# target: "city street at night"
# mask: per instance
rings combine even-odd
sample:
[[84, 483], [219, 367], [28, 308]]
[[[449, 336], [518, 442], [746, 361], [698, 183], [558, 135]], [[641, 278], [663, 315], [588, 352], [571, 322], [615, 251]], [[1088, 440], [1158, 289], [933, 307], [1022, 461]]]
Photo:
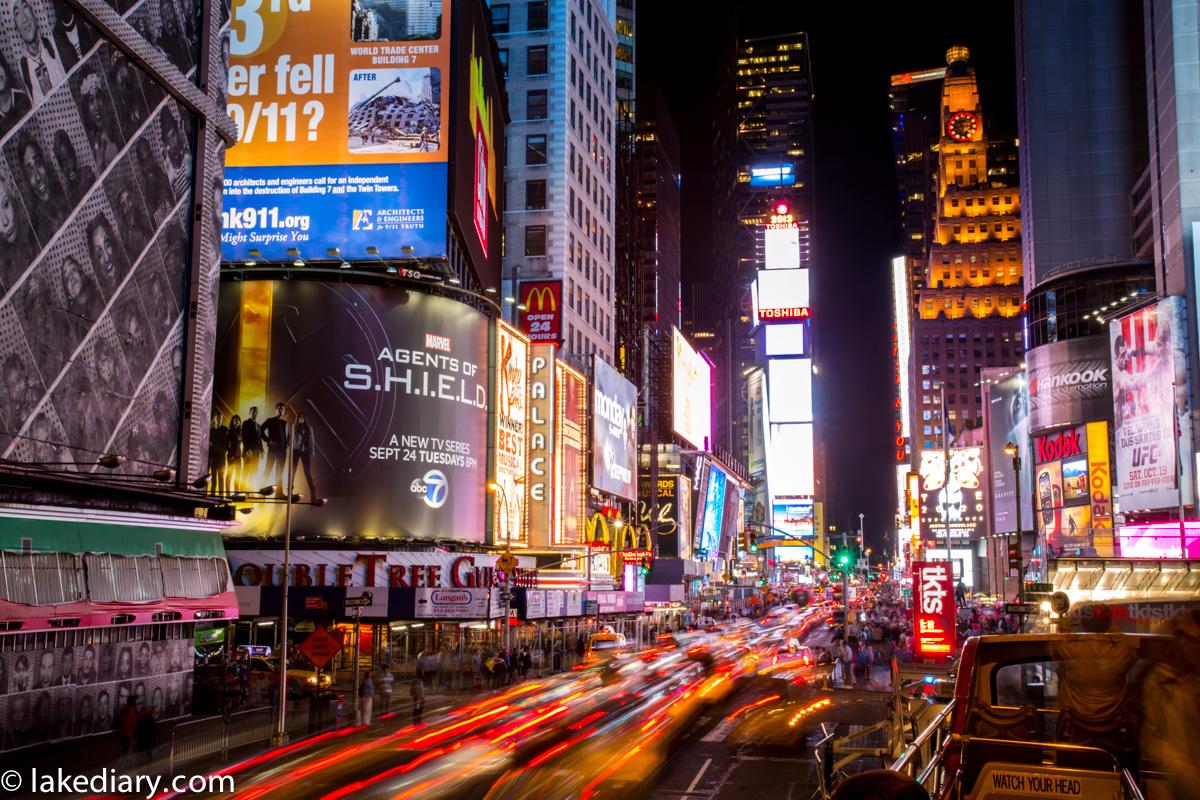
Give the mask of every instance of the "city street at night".
[[1198, 0], [1013, 0], [868, 4], [631, 0], [0, 0], [0, 797], [293, 800], [1200, 800], [1200, 229]]

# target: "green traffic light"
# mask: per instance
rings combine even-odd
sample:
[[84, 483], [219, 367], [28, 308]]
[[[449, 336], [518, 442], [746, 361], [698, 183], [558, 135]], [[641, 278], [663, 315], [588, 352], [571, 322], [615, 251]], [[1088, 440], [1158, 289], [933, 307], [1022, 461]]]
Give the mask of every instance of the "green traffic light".
[[757, 543], [751, 542], [749, 546], [749, 552], [754, 553], [758, 552], [759, 549]]

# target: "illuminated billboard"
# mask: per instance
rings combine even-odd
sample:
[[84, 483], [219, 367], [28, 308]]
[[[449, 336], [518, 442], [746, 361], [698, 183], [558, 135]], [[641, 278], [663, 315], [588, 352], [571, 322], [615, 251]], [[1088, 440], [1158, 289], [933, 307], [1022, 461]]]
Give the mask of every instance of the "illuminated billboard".
[[942, 661], [950, 658], [956, 648], [956, 614], [954, 586], [951, 564], [947, 562], [924, 561], [912, 563], [913, 587], [913, 651], [916, 658]]
[[753, 297], [755, 317], [754, 324], [801, 322], [811, 318], [809, 282], [809, 270], [805, 269], [760, 271], [753, 287]]
[[770, 438], [768, 444], [768, 482], [772, 496], [814, 496], [814, 442], [813, 425], [809, 423], [772, 424], [770, 426]]
[[809, 348], [810, 323], [806, 321], [801, 322], [773, 324], [763, 327], [765, 355], [769, 357], [778, 356], [795, 356], [810, 355]]
[[[452, 101], [450, 162], [452, 219], [483, 287], [498, 285], [500, 272], [501, 236], [499, 193], [503, 191], [505, 99], [492, 38], [484, 15], [482, 0], [462, 0], [453, 4], [453, 66], [450, 75]], [[441, 0], [423, 0], [419, 3], [408, 3], [407, 15], [422, 14], [429, 18], [440, 9]], [[375, 0], [378, 14], [398, 18], [397, 4], [385, 0]]]
[[495, 416], [494, 463], [494, 480], [499, 486], [493, 497], [493, 542], [527, 543], [525, 522], [527, 481], [526, 460], [528, 395], [528, 343], [519, 332], [499, 320], [496, 326], [496, 354], [494, 400]]
[[768, 399], [772, 423], [809, 422], [813, 421], [812, 376], [812, 360], [805, 358], [777, 358], [768, 360]]
[[691, 346], [679, 329], [672, 327], [673, 353], [672, 363], [673, 369], [673, 431], [694, 447], [707, 450], [711, 436], [711, 366], [703, 355]]
[[[240, 132], [239, 146], [230, 149], [225, 165], [222, 256], [230, 261], [257, 258], [292, 261], [294, 249], [304, 259], [328, 258], [330, 249], [344, 259], [374, 259], [373, 248], [381, 258], [443, 257], [446, 253], [451, 14], [450, 0], [430, 0], [418, 15], [410, 11], [401, 22], [389, 5], [334, 0], [319, 3], [240, 3], [232, 29], [226, 105]], [[498, 115], [494, 100], [483, 96], [483, 112]], [[494, 195], [494, 178], [490, 173], [483, 181]], [[472, 184], [478, 183], [472, 157]]]
[[552, 545], [573, 545], [583, 540], [582, 522], [585, 511], [587, 475], [586, 444], [588, 392], [586, 377], [559, 360], [556, 364], [555, 408], [557, 419], [555, 435], [555, 448], [557, 480], [554, 485], [554, 515]]
[[592, 411], [592, 484], [598, 489], [629, 500], [636, 500], [637, 437], [637, 388], [599, 357], [593, 357]]
[[[800, 539], [811, 540], [814, 534], [814, 500], [809, 497], [799, 499], [776, 499], [772, 504], [772, 525], [778, 532]], [[771, 531], [765, 537], [771, 539]]]
[[800, 264], [799, 228], [795, 224], [767, 226], [764, 230], [764, 269], [769, 270], [785, 270], [798, 269]]
[[[222, 284], [213, 408], [227, 426], [238, 414], [243, 432], [257, 422], [260, 446], [234, 463], [220, 461], [220, 477], [240, 489], [254, 490], [269, 484], [287, 484], [286, 443], [290, 431], [297, 440], [294, 487], [302, 496], [328, 499], [323, 508], [305, 503], [292, 506], [292, 530], [301, 534], [483, 541], [488, 449], [488, 319], [476, 309], [449, 299], [372, 285], [338, 284], [295, 279], [286, 281], [246, 280]], [[257, 504], [251, 514], [239, 517], [230, 534], [259, 536], [283, 534], [285, 504]]]
[[951, 449], [948, 471], [944, 452], [940, 450], [925, 450], [921, 452], [918, 470], [921, 481], [921, 500], [920, 517], [924, 532], [941, 536], [948, 529], [952, 539], [976, 539], [984, 532], [985, 518], [985, 503], [982, 485], [983, 461], [981, 447]]
[[553, 514], [553, 490], [556, 454], [556, 434], [555, 393], [556, 384], [554, 344], [532, 344], [529, 349], [528, 380], [529, 380], [527, 430], [527, 455], [528, 467], [527, 492], [528, 514], [527, 526], [529, 542], [533, 547], [545, 547], [552, 542]]
[[561, 280], [520, 281], [517, 296], [519, 302], [518, 311], [518, 325], [531, 342], [561, 343], [562, 336], [563, 302]]
[[[1180, 505], [1178, 475], [1182, 471], [1184, 492], [1183, 505], [1192, 502], [1191, 414], [1188, 389], [1186, 301], [1183, 297], [1172, 296], [1111, 322], [1110, 333], [1117, 473], [1122, 511], [1174, 508]], [[1181, 446], [1185, 455], [1178, 459]]]
[[698, 534], [696, 538], [696, 548], [704, 553], [703, 559], [714, 560], [718, 554], [726, 502], [727, 478], [724, 472], [718, 467], [708, 463], [701, 484], [703, 492], [698, 505], [699, 511], [697, 523]]
[[776, 187], [793, 186], [796, 181], [795, 167], [793, 163], [785, 162], [781, 163], [759, 165], [750, 168], [749, 184], [754, 187]]
[[[1021, 486], [1032, 486], [1033, 459], [1030, 452], [1029, 437], [1029, 395], [1025, 374], [1006, 368], [990, 368], [983, 371], [982, 392], [984, 404], [984, 423], [992, 459], [989, 465], [992, 515], [992, 533], [1011, 533], [1017, 531], [1017, 477], [1013, 474], [1012, 461], [1004, 452], [1005, 445], [1011, 442], [1018, 445], [1021, 467]], [[1032, 498], [1028, 489], [1022, 493], [1021, 516], [1026, 530], [1033, 513]]]
[[1057, 431], [1034, 440], [1035, 470], [1035, 500], [1037, 528], [1046, 544], [1048, 555], [1053, 558], [1066, 556], [1103, 557], [1113, 556], [1111, 473], [1109, 459], [1108, 422], [1099, 421]]
[[766, 472], [766, 434], [765, 373], [760, 369], [754, 369], [747, 378], [748, 450], [748, 471], [751, 478], [762, 478]]

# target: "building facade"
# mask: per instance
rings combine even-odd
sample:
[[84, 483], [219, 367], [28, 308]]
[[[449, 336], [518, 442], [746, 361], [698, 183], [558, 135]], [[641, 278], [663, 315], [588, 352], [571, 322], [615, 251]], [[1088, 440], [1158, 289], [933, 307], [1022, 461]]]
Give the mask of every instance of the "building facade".
[[491, 3], [493, 28], [506, 74], [510, 124], [507, 131], [506, 203], [504, 216], [505, 246], [502, 295], [514, 305], [520, 281], [550, 279], [563, 282], [562, 349], [566, 358], [582, 368], [594, 353], [610, 363], [614, 362], [615, 217], [616, 140], [618, 123], [615, 103], [617, 38], [615, 1], [583, 2], [568, 0], [527, 0], [523, 2]]

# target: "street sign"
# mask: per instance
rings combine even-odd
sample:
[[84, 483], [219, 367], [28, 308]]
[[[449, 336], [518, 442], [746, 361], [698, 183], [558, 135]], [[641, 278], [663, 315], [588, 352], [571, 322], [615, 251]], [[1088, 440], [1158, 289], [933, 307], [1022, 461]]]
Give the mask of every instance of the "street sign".
[[343, 605], [347, 608], [354, 608], [369, 607], [373, 601], [373, 595], [369, 592], [364, 592], [361, 596], [355, 597], [346, 597]]
[[497, 559], [496, 564], [496, 568], [505, 573], [511, 573], [518, 565], [517, 558], [509, 552], [503, 552]]
[[1005, 606], [1005, 614], [1030, 615], [1038, 613], [1038, 607], [1032, 603], [1007, 603]]
[[314, 622], [310, 620], [302, 620], [297, 622], [294, 629], [297, 633], [311, 633], [315, 631], [316, 627]]
[[297, 649], [319, 670], [324, 668], [343, 647], [343, 642], [340, 637], [336, 636], [327, 629], [322, 627], [317, 629], [300, 644]]
[[305, 610], [328, 611], [328, 605], [326, 601], [323, 597], [315, 596], [305, 597]]
[[584, 600], [584, 616], [593, 616], [598, 615], [599, 607], [599, 600]]
[[1054, 590], [1053, 584], [1049, 583], [1026, 582], [1026, 592], [1043, 593], [1052, 593]]

